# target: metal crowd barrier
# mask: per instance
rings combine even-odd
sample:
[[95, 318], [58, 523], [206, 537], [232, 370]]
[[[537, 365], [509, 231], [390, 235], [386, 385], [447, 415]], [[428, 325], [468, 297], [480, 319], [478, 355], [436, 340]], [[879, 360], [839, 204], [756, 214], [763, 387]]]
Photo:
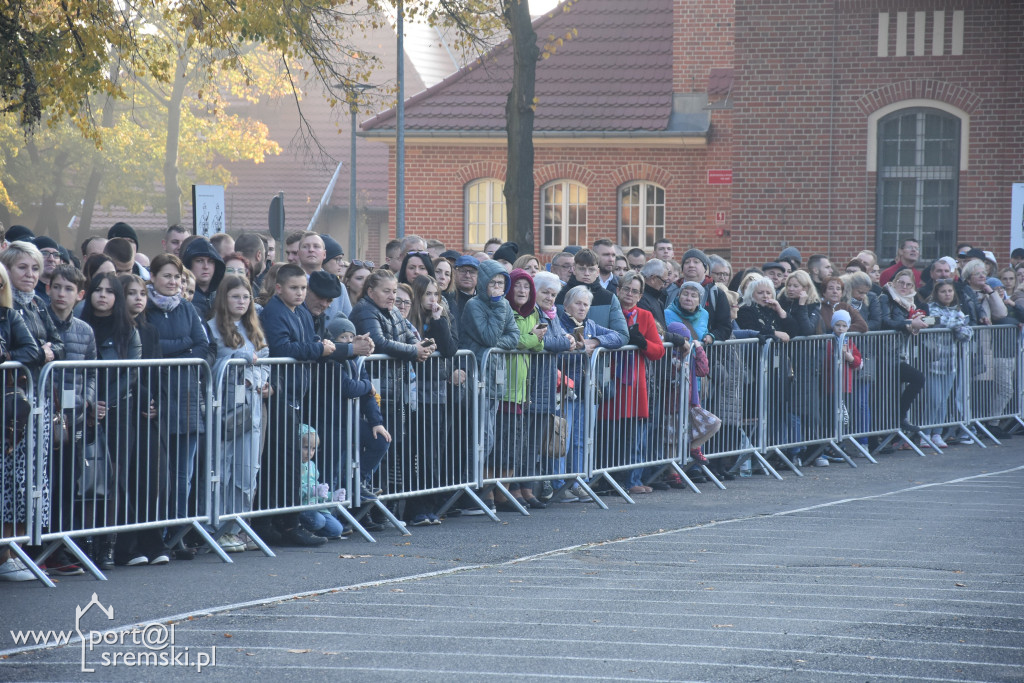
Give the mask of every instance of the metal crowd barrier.
[[164, 553], [163, 533], [167, 533], [167, 546], [174, 547], [191, 528], [226, 562], [231, 561], [207, 531], [212, 511], [209, 486], [210, 452], [208, 439], [211, 429], [209, 366], [202, 359], [166, 359], [111, 361], [57, 361], [44, 364], [38, 380], [35, 413], [37, 474], [49, 480], [49, 508], [42, 504], [35, 520], [33, 544], [46, 546], [35, 562], [42, 563], [63, 544], [96, 579], [104, 580], [103, 573], [73, 539], [90, 536], [99, 553], [113, 551], [119, 535], [121, 547], [135, 546]]
[[38, 537], [38, 530], [46, 520], [39, 517], [47, 514], [50, 494], [48, 474], [36, 457], [34, 420], [33, 414], [38, 402], [36, 396], [36, 384], [29, 369], [20, 363], [8, 361], [0, 364], [0, 388], [3, 392], [3, 430], [0, 436], [0, 536], [0, 548], [7, 548], [33, 572], [37, 578], [50, 586], [54, 585], [18, 544], [32, 543]]
[[650, 359], [636, 347], [629, 346], [614, 350], [598, 348], [591, 357], [592, 376], [598, 368], [608, 366], [608, 377], [601, 403], [597, 408], [597, 419], [591, 422], [593, 444], [589, 485], [593, 487], [596, 479], [602, 479], [628, 503], [635, 503], [627, 490], [675, 463], [681, 463], [688, 418], [688, 357], [678, 358], [671, 344], [666, 343], [662, 358]]
[[261, 537], [252, 526], [257, 520], [283, 528], [301, 527], [327, 535], [333, 522], [318, 515], [337, 515], [349, 522], [367, 541], [375, 541], [349, 512], [355, 474], [351, 460], [352, 402], [342, 393], [345, 379], [343, 365], [334, 361], [301, 362], [286, 358], [267, 358], [254, 362], [233, 358], [217, 365], [214, 417], [212, 495], [214, 500], [212, 522], [218, 538], [239, 529], [247, 534], [265, 555], [274, 555]]
[[703, 380], [702, 393], [707, 398], [704, 406], [722, 420], [722, 429], [704, 446], [704, 454], [709, 459], [736, 457], [728, 472], [749, 477], [754, 464], [777, 479], [782, 478], [763, 456], [767, 450], [767, 421], [763, 419], [767, 412], [767, 373], [765, 369], [769, 360], [770, 345], [754, 339], [730, 340], [715, 343], [705, 349], [709, 364], [709, 377]]
[[[106, 578], [76, 541], [110, 542], [114, 534], [133, 535], [140, 551], [148, 544], [172, 547], [192, 529], [226, 562], [231, 562], [216, 540], [236, 527], [245, 531], [268, 556], [273, 554], [249, 523], [267, 516], [290, 523], [304, 513], [336, 513], [372, 542], [359, 520], [376, 510], [403, 533], [409, 533], [389, 508], [403, 503], [442, 514], [463, 495], [497, 521], [478, 494], [498, 490], [524, 515], [509, 489], [554, 480], [559, 490], [573, 485], [607, 509], [590, 486], [600, 479], [632, 503], [619, 478], [642, 470], [649, 478], [668, 466], [680, 472], [689, 452], [689, 362], [668, 346], [663, 359], [647, 361], [635, 347], [559, 354], [488, 351], [479, 370], [471, 352], [414, 364], [379, 355], [347, 362], [300, 363], [290, 359], [230, 360], [219, 365], [215, 379], [204, 360], [51, 362], [37, 377], [19, 363], [0, 364], [5, 428], [0, 438], [0, 490], [5, 517], [17, 521], [0, 526], [0, 547], [8, 547], [42, 582], [54, 586], [38, 566], [62, 544], [98, 579]], [[787, 343], [740, 340], [716, 343], [707, 350], [711, 374], [702, 380], [702, 404], [723, 420], [722, 430], [704, 447], [709, 458], [737, 457], [736, 472], [748, 461], [781, 479], [764, 458], [772, 452], [799, 474], [789, 456], [798, 448], [830, 449], [855, 466], [839, 446], [846, 441], [868, 458], [897, 437], [922, 456], [913, 435], [902, 432], [898, 397], [912, 370], [922, 373], [925, 383], [908, 416], [930, 448], [939, 430], [953, 430], [984, 446], [972, 429], [998, 443], [989, 422], [1024, 426], [1024, 366], [1017, 326], [974, 326], [972, 340], [958, 343], [947, 329], [926, 330], [917, 335], [889, 332], [799, 338]], [[361, 417], [367, 406], [347, 393], [345, 380], [365, 378], [379, 399], [383, 422], [393, 438], [384, 450]], [[848, 372], [841, 354], [844, 341], [857, 346], [862, 366]], [[568, 420], [566, 444], [549, 439], [554, 417]], [[43, 553], [32, 562], [18, 544], [44, 545]], [[535, 390], [547, 391], [553, 381], [552, 401], [539, 400]], [[102, 417], [89, 407], [99, 401], [107, 408]]]
[[[594, 425], [605, 386], [610, 383], [610, 368], [607, 363], [580, 351], [557, 354], [491, 349], [484, 354], [481, 366], [478, 470], [482, 495], [502, 495], [510, 506], [524, 515], [530, 514], [515, 498], [512, 491], [533, 486], [537, 481], [552, 480], [556, 496], [568, 488], [577, 487], [602, 508], [608, 508], [587, 483], [592, 465]], [[563, 455], [551, 451], [544, 442], [550, 436], [553, 420], [559, 417], [565, 420], [566, 450]], [[544, 408], [532, 401], [531, 391], [541, 386], [548, 393], [547, 401], [558, 405]]]
[[1021, 384], [1022, 379], [1021, 344], [1021, 334], [1016, 325], [976, 326], [965, 364], [967, 368], [963, 381], [968, 396], [964, 403], [967, 413], [966, 421], [972, 425], [998, 445], [999, 440], [992, 432], [986, 422], [1011, 420], [1022, 425]]
[[[380, 397], [380, 410], [391, 439], [379, 464], [370, 471], [363, 471], [356, 457], [354, 470], [358, 473], [355, 503], [370, 502], [358, 513], [361, 520], [374, 509], [405, 535], [410, 533], [386, 505], [403, 506], [410, 521], [419, 515], [444, 514], [463, 494], [491, 515], [473, 490], [479, 479], [475, 454], [477, 439], [473, 436], [478, 426], [478, 381], [475, 359], [471, 352], [462, 349], [454, 357], [446, 358], [436, 353], [423, 362], [402, 361], [383, 355], [373, 355], [359, 361], [360, 372], [366, 371]], [[366, 454], [373, 445], [365, 440], [366, 430], [353, 429], [352, 453]], [[370, 501], [362, 501], [363, 488], [377, 492]]]

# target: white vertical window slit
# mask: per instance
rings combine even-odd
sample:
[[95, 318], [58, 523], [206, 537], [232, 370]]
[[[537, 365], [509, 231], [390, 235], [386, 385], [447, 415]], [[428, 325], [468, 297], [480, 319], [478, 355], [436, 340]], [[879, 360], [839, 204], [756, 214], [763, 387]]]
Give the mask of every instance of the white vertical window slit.
[[945, 29], [945, 12], [941, 10], [937, 10], [933, 14], [932, 56], [942, 56], [944, 53]]

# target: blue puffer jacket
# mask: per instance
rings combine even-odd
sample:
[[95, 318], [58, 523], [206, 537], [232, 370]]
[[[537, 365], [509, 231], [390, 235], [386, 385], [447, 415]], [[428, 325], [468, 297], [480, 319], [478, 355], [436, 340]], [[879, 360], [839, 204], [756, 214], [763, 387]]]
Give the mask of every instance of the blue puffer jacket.
[[[194, 366], [181, 367], [163, 367], [159, 369], [158, 418], [162, 430], [172, 434], [205, 433], [201, 410], [202, 392], [199, 370]], [[169, 359], [188, 358], [209, 360], [210, 346], [204, 327], [194, 307], [188, 301], [180, 300], [175, 308], [163, 311], [150, 297], [145, 314], [147, 322], [157, 330], [163, 357]]]
[[[462, 347], [473, 351], [482, 370], [485, 353], [490, 349], [495, 348], [511, 351], [518, 348], [520, 333], [511, 307], [503, 295], [493, 302], [487, 294], [487, 283], [499, 274], [505, 277], [505, 293], [510, 288], [510, 279], [502, 266], [493, 261], [484, 261], [479, 267], [476, 296], [465, 304], [460, 324]], [[488, 361], [488, 375], [480, 377], [487, 387], [491, 397], [495, 398], [503, 393], [505, 377], [505, 362], [501, 354], [497, 354]]]

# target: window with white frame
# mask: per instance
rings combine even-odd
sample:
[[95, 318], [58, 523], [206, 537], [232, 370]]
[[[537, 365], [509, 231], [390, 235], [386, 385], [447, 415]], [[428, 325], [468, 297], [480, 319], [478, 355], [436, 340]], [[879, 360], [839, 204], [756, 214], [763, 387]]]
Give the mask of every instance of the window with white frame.
[[496, 237], [505, 242], [507, 233], [506, 205], [503, 193], [503, 181], [492, 178], [480, 178], [467, 184], [464, 191], [465, 203], [465, 241], [468, 247], [481, 249], [489, 238]]
[[917, 239], [921, 246], [921, 258], [929, 260], [951, 253], [956, 243], [961, 122], [958, 117], [940, 110], [920, 107], [896, 111], [880, 119], [877, 131], [878, 140], [876, 236], [878, 254], [895, 254], [901, 241], [907, 238]]
[[665, 189], [650, 182], [635, 181], [621, 187], [618, 194], [618, 226], [619, 244], [623, 247], [653, 248], [656, 241], [665, 235]]
[[587, 230], [587, 210], [588, 192], [587, 187], [574, 181], [560, 180], [546, 184], [541, 191], [542, 204], [541, 209], [541, 249], [555, 250], [571, 245], [588, 245]]

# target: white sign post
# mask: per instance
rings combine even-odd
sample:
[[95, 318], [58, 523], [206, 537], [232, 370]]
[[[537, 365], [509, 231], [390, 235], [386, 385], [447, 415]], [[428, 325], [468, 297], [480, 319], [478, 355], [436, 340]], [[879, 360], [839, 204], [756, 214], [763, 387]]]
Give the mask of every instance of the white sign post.
[[1010, 238], [1010, 249], [1024, 248], [1024, 183], [1013, 183], [1012, 188], [1011, 211]]
[[226, 231], [224, 192], [224, 186], [192, 185], [193, 203], [193, 224], [194, 234], [206, 237]]

